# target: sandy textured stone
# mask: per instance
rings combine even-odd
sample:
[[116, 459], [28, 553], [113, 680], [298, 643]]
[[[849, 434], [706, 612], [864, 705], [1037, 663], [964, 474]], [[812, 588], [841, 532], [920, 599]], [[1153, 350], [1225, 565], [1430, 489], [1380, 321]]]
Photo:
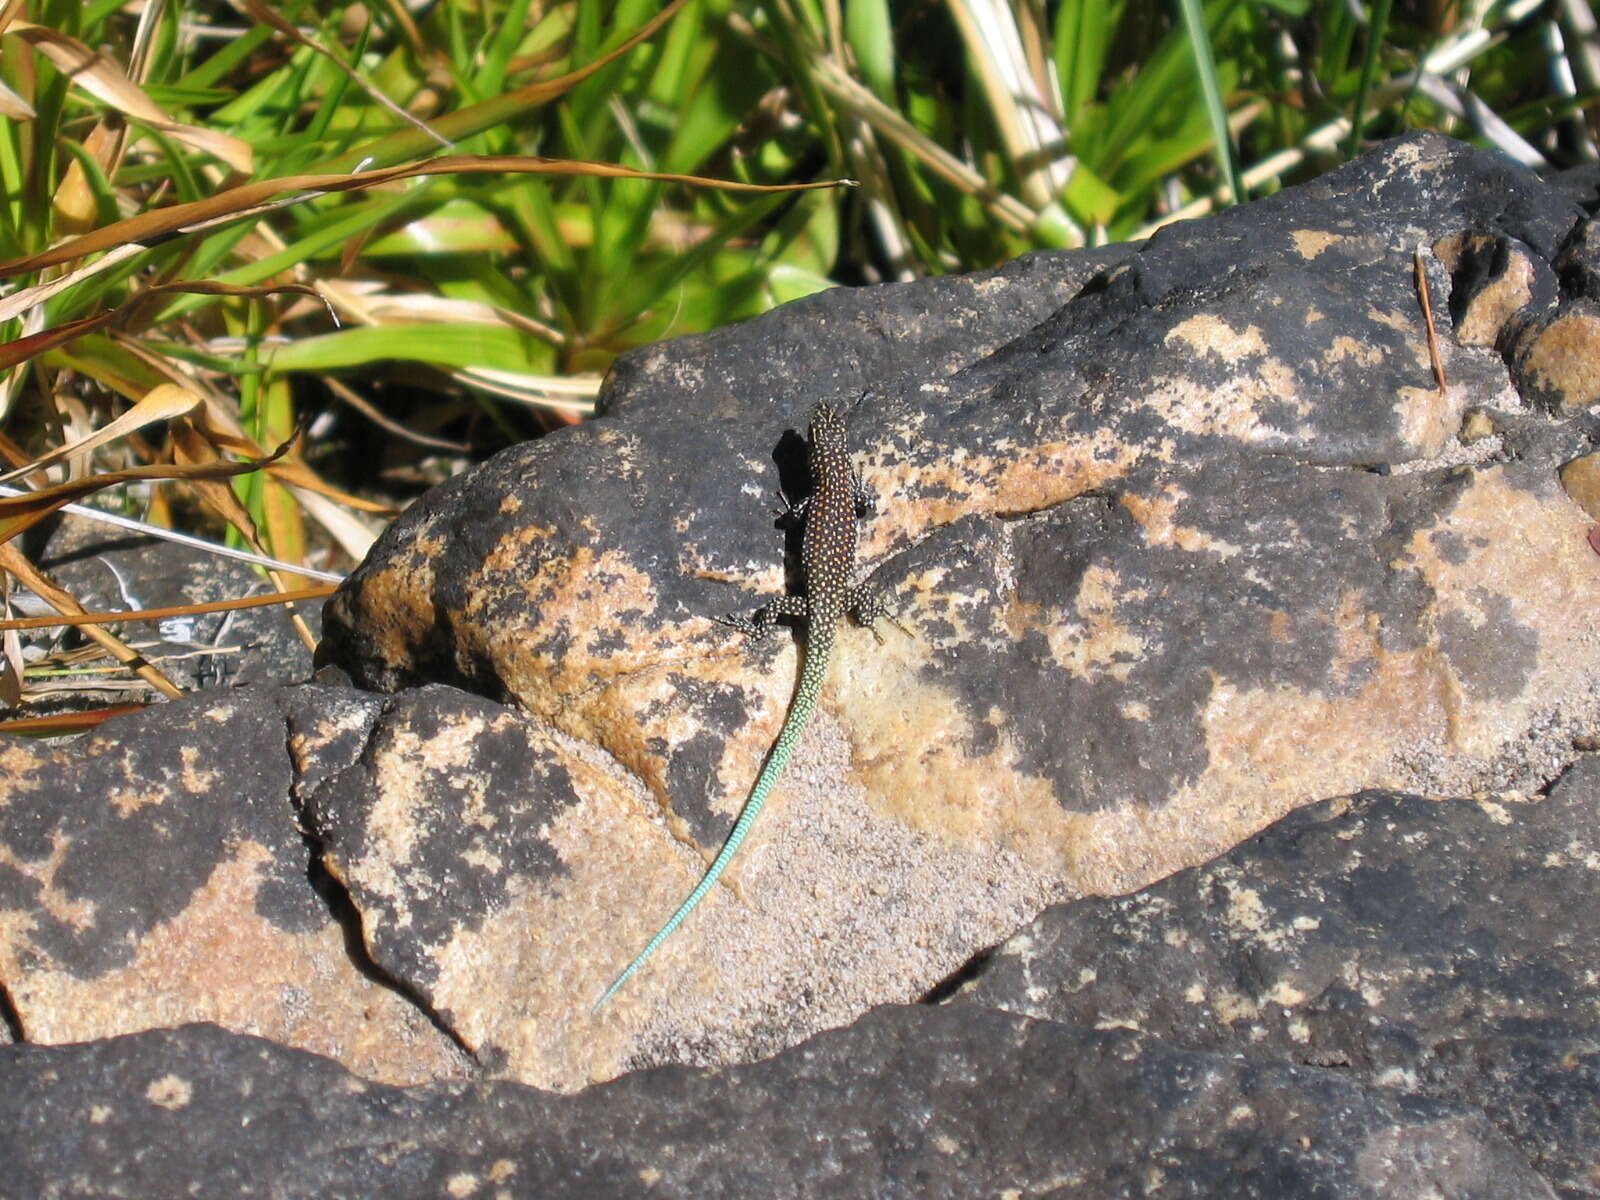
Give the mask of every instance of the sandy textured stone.
[[1589, 454], [1574, 460], [1561, 468], [1560, 477], [1564, 489], [1574, 502], [1578, 504], [1591, 519], [1600, 521], [1600, 454]]
[[1577, 409], [1600, 403], [1600, 305], [1580, 303], [1568, 307], [1526, 340], [1520, 358], [1520, 365], [1531, 385], [1549, 402], [1563, 409]]
[[312, 882], [313, 862], [295, 826], [283, 705], [318, 708], [329, 724], [360, 717], [360, 708], [328, 696], [315, 705], [267, 690], [206, 694], [112, 722], [64, 750], [0, 738], [0, 980], [21, 1040], [45, 1044], [73, 1042], [203, 1020], [335, 1057], [356, 1073], [397, 1084], [460, 1075], [465, 1065], [460, 1053], [414, 1004], [372, 977], [346, 952], [347, 929]]

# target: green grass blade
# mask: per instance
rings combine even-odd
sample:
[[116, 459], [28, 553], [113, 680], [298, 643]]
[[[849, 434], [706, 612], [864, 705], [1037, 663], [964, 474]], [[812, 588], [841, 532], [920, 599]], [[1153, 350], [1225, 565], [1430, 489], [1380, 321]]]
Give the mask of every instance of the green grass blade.
[[1209, 33], [1199, 0], [1179, 0], [1179, 10], [1188, 35], [1189, 44], [1208, 120], [1212, 130], [1219, 168], [1232, 193], [1232, 204], [1242, 203], [1245, 198], [1217, 76], [1216, 66], [1211, 50]]
[[1391, 0], [1375, 0], [1368, 27], [1359, 84], [1351, 116], [1352, 126], [1345, 150], [1347, 156], [1354, 157], [1359, 151], [1368, 117], [1367, 105], [1371, 92], [1381, 48], [1387, 36], [1391, 5]]

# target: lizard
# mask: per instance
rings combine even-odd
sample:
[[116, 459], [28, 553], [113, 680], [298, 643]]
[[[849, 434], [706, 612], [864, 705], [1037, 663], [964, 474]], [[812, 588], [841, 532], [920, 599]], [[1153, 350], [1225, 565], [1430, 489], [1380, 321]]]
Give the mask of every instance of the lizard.
[[700, 880], [668, 920], [607, 989], [590, 1011], [598, 1013], [674, 932], [715, 885], [738, 850], [792, 756], [815, 711], [833, 659], [838, 629], [846, 612], [868, 628], [889, 615], [879, 592], [851, 582], [858, 544], [857, 517], [871, 514], [873, 499], [850, 462], [843, 415], [833, 403], [823, 402], [815, 408], [809, 424], [809, 463], [813, 492], [790, 511], [804, 521], [801, 550], [804, 595], [782, 594], [756, 612], [752, 618], [722, 617], [717, 620], [750, 636], [767, 637], [781, 617], [804, 619], [806, 627], [803, 661], [795, 695], [766, 760], [728, 837]]

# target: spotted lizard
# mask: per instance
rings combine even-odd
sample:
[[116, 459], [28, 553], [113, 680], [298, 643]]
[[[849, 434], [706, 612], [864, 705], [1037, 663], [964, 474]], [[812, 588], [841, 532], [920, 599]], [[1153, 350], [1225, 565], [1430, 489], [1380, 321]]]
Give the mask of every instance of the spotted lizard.
[[801, 558], [806, 595], [782, 594], [749, 618], [727, 617], [719, 620], [749, 635], [768, 636], [781, 616], [806, 620], [804, 658], [796, 693], [773, 746], [733, 828], [704, 875], [674, 913], [596, 1002], [592, 1010], [597, 1013], [663, 944], [712, 889], [740, 847], [793, 754], [814, 713], [834, 655], [837, 630], [847, 611], [868, 628], [889, 615], [878, 592], [851, 583], [858, 543], [857, 519], [872, 512], [872, 495], [863, 486], [849, 459], [843, 414], [828, 401], [816, 407], [809, 426], [812, 493], [793, 511], [804, 519]]

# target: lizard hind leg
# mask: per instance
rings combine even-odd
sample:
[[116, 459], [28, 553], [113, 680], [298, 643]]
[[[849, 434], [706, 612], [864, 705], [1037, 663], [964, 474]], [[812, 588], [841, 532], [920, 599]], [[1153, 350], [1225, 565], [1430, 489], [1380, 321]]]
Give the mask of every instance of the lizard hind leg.
[[912, 633], [889, 608], [883, 591], [866, 585], [859, 585], [849, 590], [848, 607], [856, 622], [869, 629], [880, 644], [883, 640], [877, 629], [877, 622], [887, 620], [908, 636]]

